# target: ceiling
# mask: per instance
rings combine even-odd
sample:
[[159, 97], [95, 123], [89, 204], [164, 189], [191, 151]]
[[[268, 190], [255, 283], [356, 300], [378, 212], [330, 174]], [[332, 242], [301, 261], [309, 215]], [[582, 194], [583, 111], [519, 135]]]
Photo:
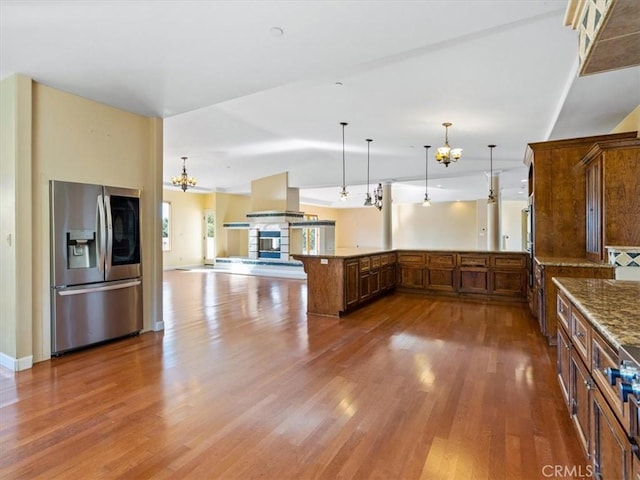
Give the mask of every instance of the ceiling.
[[[392, 181], [394, 202], [421, 203], [425, 188], [425, 144], [431, 144], [428, 189], [433, 201], [470, 200], [486, 197], [490, 144], [494, 144], [493, 169], [500, 172], [500, 190], [504, 199], [526, 199], [524, 155], [527, 142], [608, 133], [640, 103], [640, 66], [577, 78], [577, 34], [563, 24], [566, 0], [430, 0], [426, 1], [378, 0], [220, 1], [164, 0], [20, 1], [0, 0], [0, 78], [19, 72], [47, 85], [135, 113], [164, 118], [164, 182], [181, 170], [181, 156], [187, 156], [187, 171], [198, 179], [197, 192], [250, 193], [250, 180], [289, 171], [289, 185], [300, 189], [301, 202], [332, 206], [361, 206], [367, 189], [367, 138], [371, 138], [370, 183]], [[432, 154], [443, 142], [445, 121], [454, 123], [449, 130], [450, 145], [464, 148], [462, 159], [446, 168], [435, 161]], [[342, 179], [342, 122], [349, 122], [345, 130], [345, 180], [350, 196], [345, 204], [338, 200]]]

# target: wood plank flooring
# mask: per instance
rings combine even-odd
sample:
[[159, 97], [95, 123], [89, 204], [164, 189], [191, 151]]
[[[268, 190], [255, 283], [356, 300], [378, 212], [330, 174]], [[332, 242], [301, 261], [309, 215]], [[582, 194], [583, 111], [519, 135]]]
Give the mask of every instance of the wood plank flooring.
[[0, 479], [279, 479], [548, 479], [554, 465], [587, 468], [555, 378], [555, 350], [545, 344], [525, 306], [473, 303], [403, 294], [392, 294], [339, 320], [306, 315], [306, 282], [208, 272], [168, 271], [164, 281], [164, 332], [152, 332], [52, 359], [18, 373], [0, 370]]

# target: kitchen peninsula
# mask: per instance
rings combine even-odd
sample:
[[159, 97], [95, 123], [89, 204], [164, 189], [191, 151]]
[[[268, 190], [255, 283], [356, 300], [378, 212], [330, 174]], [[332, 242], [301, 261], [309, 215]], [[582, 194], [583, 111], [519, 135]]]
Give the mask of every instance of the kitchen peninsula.
[[481, 300], [526, 301], [529, 254], [524, 252], [453, 251], [437, 250], [383, 250], [339, 249], [334, 253], [323, 255], [293, 255], [294, 259], [302, 261], [307, 278], [307, 313], [339, 317], [358, 307], [394, 290], [416, 293], [471, 298]]

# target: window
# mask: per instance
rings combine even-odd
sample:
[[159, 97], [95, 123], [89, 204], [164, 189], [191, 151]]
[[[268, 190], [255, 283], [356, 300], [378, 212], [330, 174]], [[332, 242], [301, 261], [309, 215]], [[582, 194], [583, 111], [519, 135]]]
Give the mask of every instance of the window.
[[171, 250], [171, 204], [168, 202], [163, 202], [162, 205], [162, 250], [167, 251]]

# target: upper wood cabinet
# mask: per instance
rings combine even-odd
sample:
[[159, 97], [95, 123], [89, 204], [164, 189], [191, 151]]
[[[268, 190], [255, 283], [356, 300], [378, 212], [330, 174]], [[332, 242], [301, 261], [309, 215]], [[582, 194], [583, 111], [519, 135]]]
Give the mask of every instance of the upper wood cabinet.
[[632, 139], [637, 141], [637, 132], [626, 133], [533, 143], [528, 144], [525, 162], [530, 168], [530, 193], [532, 200], [532, 221], [533, 255], [551, 257], [584, 257], [587, 250], [586, 236], [586, 169], [579, 164], [595, 143]]
[[605, 246], [640, 246], [640, 139], [634, 139], [621, 139], [595, 143], [581, 161], [586, 167], [585, 173], [586, 183], [586, 249], [587, 257], [595, 261], [606, 260]]

